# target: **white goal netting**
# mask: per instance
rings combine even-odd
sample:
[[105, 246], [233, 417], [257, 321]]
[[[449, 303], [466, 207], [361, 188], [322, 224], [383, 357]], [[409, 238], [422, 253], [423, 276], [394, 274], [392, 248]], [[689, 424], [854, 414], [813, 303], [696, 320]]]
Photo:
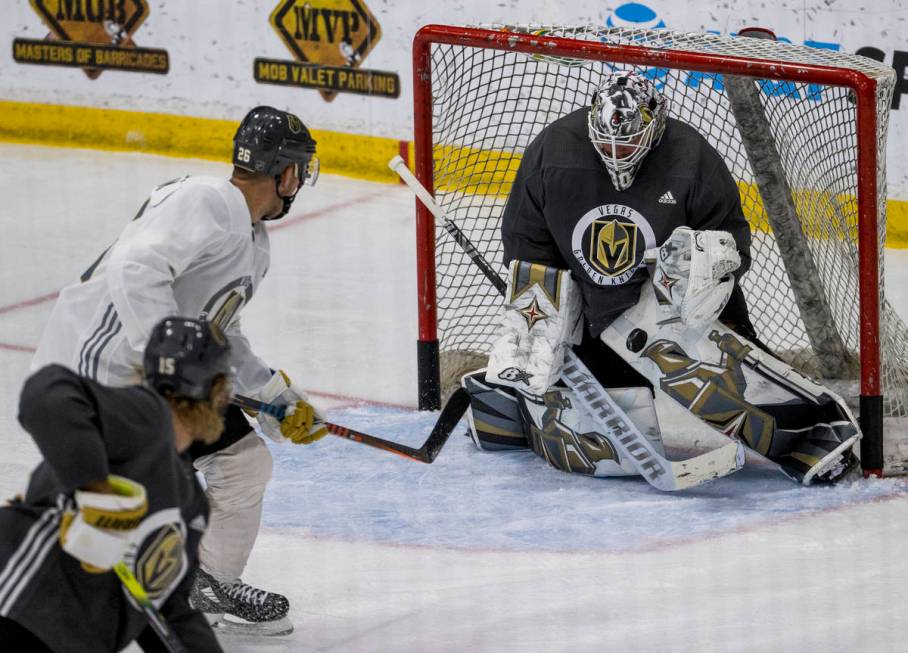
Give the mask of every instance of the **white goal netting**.
[[[509, 50], [434, 43], [431, 47], [433, 181], [437, 200], [488, 260], [501, 270], [500, 218], [524, 148], [548, 123], [586, 105], [602, 77], [616, 68], [632, 68], [650, 77], [670, 100], [670, 115], [694, 126], [719, 151], [738, 184], [743, 208], [753, 231], [753, 265], [742, 284], [758, 334], [780, 356], [810, 376], [839, 380], [837, 388], [857, 396], [860, 369], [859, 278], [878, 273], [882, 282], [886, 194], [885, 145], [894, 74], [890, 67], [861, 56], [749, 38], [644, 30], [540, 26], [492, 26], [491, 30], [575, 39], [579, 48], [589, 41], [644, 48], [652, 60], [640, 65], [526, 54]], [[722, 73], [722, 60], [731, 56], [856, 70], [877, 80], [877, 196], [879, 270], [861, 270], [858, 259], [857, 110], [854, 93], [848, 88], [812, 82], [735, 77]], [[455, 379], [461, 368], [480, 365], [496, 324], [499, 296], [449, 236], [438, 227], [435, 254], [442, 385]], [[885, 300], [882, 289], [880, 337], [885, 415], [908, 416], [908, 330]], [[708, 73], [676, 68], [663, 55], [666, 51], [714, 54], [715, 69]], [[795, 224], [795, 234], [781, 234], [780, 219]], [[785, 244], [794, 237], [794, 250]]]

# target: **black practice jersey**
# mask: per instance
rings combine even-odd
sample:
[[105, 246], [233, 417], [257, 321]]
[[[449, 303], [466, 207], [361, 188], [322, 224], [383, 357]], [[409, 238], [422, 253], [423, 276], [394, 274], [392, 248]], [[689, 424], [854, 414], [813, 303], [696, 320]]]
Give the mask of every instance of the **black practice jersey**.
[[[646, 156], [629, 190], [617, 191], [589, 139], [587, 125], [588, 109], [584, 108], [565, 116], [545, 128], [526, 149], [504, 212], [502, 226], [505, 265], [515, 258], [570, 270], [582, 289], [585, 316], [591, 335], [597, 335], [639, 298], [641, 286], [648, 278], [643, 260], [643, 250], [661, 245], [678, 226], [731, 232], [743, 260], [738, 277], [750, 267], [750, 229], [742, 213], [738, 190], [720, 155], [688, 124], [669, 118], [660, 144]], [[743, 297], [738, 300], [730, 303], [745, 314], [725, 318], [748, 323]]]
[[113, 572], [90, 574], [81, 569], [80, 562], [63, 551], [59, 544], [59, 526], [62, 510], [73, 505], [72, 494], [76, 488], [116, 473], [145, 485], [149, 510], [136, 531], [135, 548], [124, 558], [168, 622], [191, 651], [221, 651], [204, 616], [189, 606], [188, 597], [197, 560], [198, 544], [207, 524], [208, 506], [188, 458], [176, 453], [170, 408], [160, 396], [145, 387], [110, 388], [78, 376], [60, 365], [43, 368], [27, 380], [21, 396], [19, 418], [45, 459], [32, 473], [26, 495], [0, 509], [0, 615], [18, 622], [58, 652], [118, 651], [137, 638], [142, 645], [157, 643], [146, 619]]

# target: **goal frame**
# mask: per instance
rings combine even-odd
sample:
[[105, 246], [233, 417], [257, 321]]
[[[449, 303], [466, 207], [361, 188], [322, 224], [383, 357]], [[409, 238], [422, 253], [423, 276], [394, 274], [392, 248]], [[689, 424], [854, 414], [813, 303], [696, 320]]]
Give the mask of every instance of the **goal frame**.
[[[849, 88], [854, 93], [856, 108], [858, 235], [858, 259], [860, 270], [874, 272], [860, 274], [859, 284], [860, 368], [859, 424], [862, 432], [861, 459], [865, 475], [881, 475], [883, 464], [883, 407], [880, 352], [880, 296], [877, 189], [877, 81], [863, 72], [837, 67], [666, 49], [655, 50], [633, 45], [621, 45], [478, 28], [430, 24], [420, 28], [414, 37], [412, 50], [413, 76], [415, 176], [434, 195], [431, 46], [438, 44], [502, 50], [553, 57], [557, 56], [705, 72], [729, 74], [757, 79], [786, 80]], [[421, 410], [438, 410], [441, 400], [435, 259], [436, 229], [434, 216], [416, 200], [416, 250], [418, 307], [418, 405]]]

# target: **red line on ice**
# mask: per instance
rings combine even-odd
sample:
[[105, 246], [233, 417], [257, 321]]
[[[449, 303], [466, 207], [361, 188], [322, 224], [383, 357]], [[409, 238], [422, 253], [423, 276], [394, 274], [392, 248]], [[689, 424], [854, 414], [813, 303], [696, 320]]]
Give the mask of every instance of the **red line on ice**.
[[24, 352], [29, 353], [33, 353], [37, 350], [34, 347], [18, 345], [8, 343], [4, 343], [0, 342], [0, 349], [7, 350]]
[[44, 295], [11, 304], [6, 306], [0, 307], [0, 314], [9, 312], [43, 303], [55, 299], [58, 295], [60, 291], [59, 290]]

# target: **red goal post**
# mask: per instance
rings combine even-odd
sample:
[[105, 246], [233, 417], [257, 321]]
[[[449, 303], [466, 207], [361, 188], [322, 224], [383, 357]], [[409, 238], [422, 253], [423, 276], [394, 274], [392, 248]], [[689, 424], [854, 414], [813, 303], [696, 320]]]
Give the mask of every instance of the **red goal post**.
[[[818, 261], [816, 266], [835, 275], [854, 275], [855, 297], [833, 298], [838, 282], [824, 281], [832, 313], [827, 317], [859, 356], [859, 415], [864, 438], [861, 451], [864, 470], [875, 472], [883, 468], [884, 376], [881, 366], [881, 276], [885, 229], [885, 141], [895, 72], [882, 64], [859, 56], [767, 41], [715, 35], [615, 28], [537, 26], [481, 28], [429, 25], [418, 30], [413, 43], [415, 175], [473, 241], [499, 267], [495, 240], [498, 220], [522, 149], [546, 123], [588, 102], [590, 87], [609, 66], [634, 67], [665, 83], [664, 91], [685, 120], [703, 109], [713, 114], [697, 127], [714, 146], [734, 141], [735, 147], [722, 151], [738, 181], [752, 223], [758, 219], [767, 235], [766, 259], [780, 296], [791, 297], [790, 263], [780, 256], [770, 210], [764, 206], [767, 186], [741, 151], [754, 146], [748, 134], [741, 134], [728, 96], [733, 78], [747, 78], [767, 113], [784, 103], [774, 91], [792, 89], [804, 106], [785, 115], [791, 135], [772, 127], [779, 150], [805, 130], [819, 142], [828, 131], [837, 137], [816, 145], [819, 150], [792, 164], [784, 151], [778, 158], [789, 176], [791, 210], [801, 218], [803, 205], [820, 203], [808, 209], [816, 223], [801, 222], [802, 237], [834, 262]], [[417, 245], [419, 405], [423, 410], [440, 407], [445, 352], [485, 353], [497, 310], [481, 280], [460, 283], [470, 272], [462, 263], [440, 272], [454, 258], [431, 214], [417, 202]], [[804, 332], [805, 308], [790, 307], [793, 339], [816, 345], [817, 335]], [[758, 313], [771, 321], [781, 302], [770, 298]], [[453, 335], [469, 321], [475, 332], [456, 342]], [[903, 417], [908, 413], [900, 399], [885, 413]], [[744, 288], [749, 304], [760, 303], [760, 290]], [[899, 322], [883, 335], [904, 336], [904, 325]], [[822, 221], [831, 214], [839, 222], [830, 233]], [[496, 97], [518, 74], [521, 84]], [[449, 292], [453, 300], [440, 308], [439, 297]], [[776, 347], [785, 352], [798, 348], [787, 341]], [[782, 356], [799, 368], [797, 353]], [[818, 168], [831, 180], [814, 180]], [[854, 243], [856, 262], [848, 259]], [[713, 131], [721, 119], [724, 132]], [[753, 268], [762, 264], [758, 251]], [[805, 373], [817, 374], [807, 363]]]

